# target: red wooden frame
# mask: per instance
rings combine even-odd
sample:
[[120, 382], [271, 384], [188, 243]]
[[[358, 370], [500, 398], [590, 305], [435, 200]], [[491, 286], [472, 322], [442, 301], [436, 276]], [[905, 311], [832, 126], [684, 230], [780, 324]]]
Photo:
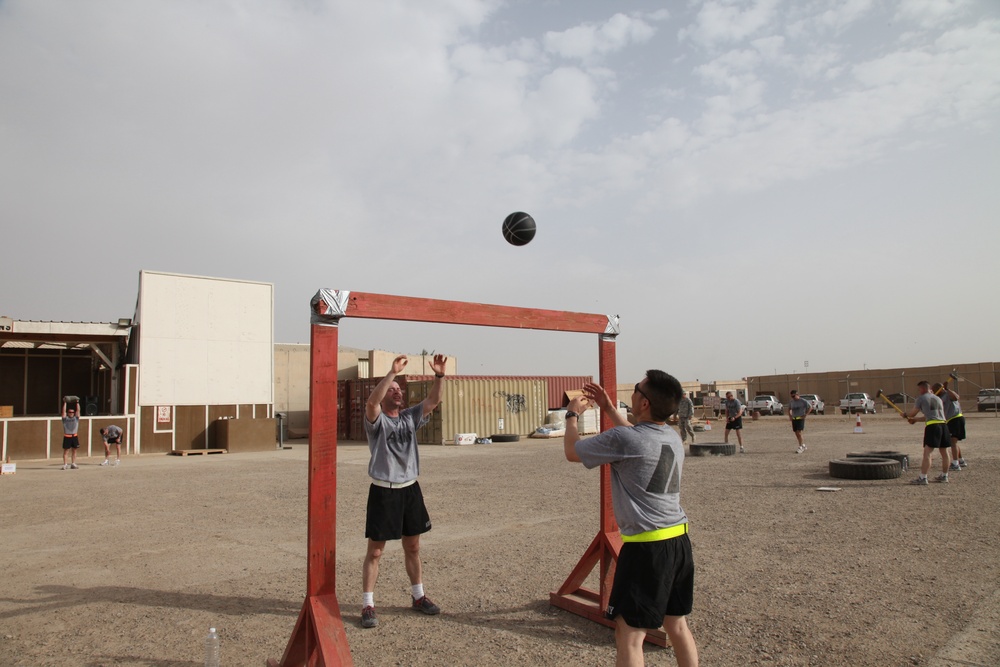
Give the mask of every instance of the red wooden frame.
[[[353, 664], [336, 595], [337, 351], [340, 318], [347, 317], [588, 333], [599, 334], [599, 382], [612, 397], [617, 396], [615, 345], [617, 318], [600, 315], [343, 291], [321, 290], [312, 298], [310, 411], [307, 551], [307, 587], [305, 601], [281, 661], [267, 660], [270, 667], [328, 667]], [[600, 470], [600, 531], [564, 584], [550, 595], [550, 604], [612, 627], [602, 613], [607, 604], [621, 542], [611, 503], [609, 466], [605, 465]], [[600, 591], [586, 590], [582, 584], [599, 563]], [[662, 630], [648, 633], [647, 640], [666, 646]], [[601, 414], [601, 431], [612, 427], [609, 414]]]

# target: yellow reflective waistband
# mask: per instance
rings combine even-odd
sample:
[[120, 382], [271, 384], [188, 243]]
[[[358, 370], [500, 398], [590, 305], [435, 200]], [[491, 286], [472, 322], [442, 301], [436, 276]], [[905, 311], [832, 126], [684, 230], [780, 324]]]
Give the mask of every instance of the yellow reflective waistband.
[[948, 423], [943, 420], [926, 420], [926, 425], [941, 424], [943, 424]]
[[950, 421], [959, 417], [963, 417], [964, 416], [963, 413], [959, 412], [959, 413], [948, 419], [947, 421], [950, 422]]
[[805, 419], [805, 418], [804, 414], [803, 416], [793, 416], [792, 419], [795, 420], [801, 420]]
[[621, 535], [622, 542], [650, 542], [670, 539], [688, 533], [688, 524], [684, 523], [669, 527], [648, 531], [629, 536]]

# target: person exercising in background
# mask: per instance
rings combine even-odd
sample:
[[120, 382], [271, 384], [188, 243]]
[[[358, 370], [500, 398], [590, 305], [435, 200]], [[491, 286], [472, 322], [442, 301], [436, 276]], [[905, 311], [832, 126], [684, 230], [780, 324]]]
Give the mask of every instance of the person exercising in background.
[[804, 438], [803, 434], [806, 416], [812, 412], [812, 407], [810, 403], [804, 399], [800, 398], [796, 389], [790, 392], [791, 399], [789, 406], [789, 418], [791, 422], [793, 431], [798, 443], [797, 454], [803, 453], [807, 448], [804, 442]]
[[932, 387], [933, 392], [941, 398], [944, 410], [944, 415], [950, 436], [952, 460], [948, 471], [959, 471], [968, 465], [963, 457], [959, 443], [966, 438], [966, 421], [959, 403], [960, 395], [948, 387], [948, 381], [942, 383], [935, 383]]
[[[932, 453], [935, 449], [939, 450], [942, 458], [942, 474], [935, 478], [937, 482], [948, 483], [950, 439], [947, 424], [944, 418], [944, 410], [942, 400], [931, 391], [929, 382], [924, 380], [917, 383], [919, 394], [912, 409], [900, 415], [911, 424], [921, 420], [925, 421], [923, 441], [923, 454], [920, 475], [909, 483], [916, 485], [927, 485]], [[918, 421], [917, 413], [923, 413]]]
[[742, 418], [745, 408], [738, 399], [734, 398], [732, 391], [726, 393], [726, 398], [723, 403], [726, 413], [727, 422], [725, 427], [724, 442], [728, 444], [729, 434], [731, 430], [735, 430], [739, 444], [739, 449], [740, 453], [745, 453], [745, 450], [742, 435]]
[[118, 425], [110, 425], [99, 430], [103, 440], [105, 451], [105, 460], [99, 465], [104, 466], [110, 465], [110, 445], [114, 444], [116, 447], [116, 460], [114, 465], [120, 465], [122, 437], [123, 437], [123, 431]]
[[[71, 407], [64, 401], [62, 405], [61, 421], [64, 430], [63, 447], [63, 470], [72, 469], [79, 469], [76, 460], [77, 451], [80, 446], [78, 435], [79, 423], [78, 402]], [[71, 461], [67, 464], [67, 453], [71, 453]]]

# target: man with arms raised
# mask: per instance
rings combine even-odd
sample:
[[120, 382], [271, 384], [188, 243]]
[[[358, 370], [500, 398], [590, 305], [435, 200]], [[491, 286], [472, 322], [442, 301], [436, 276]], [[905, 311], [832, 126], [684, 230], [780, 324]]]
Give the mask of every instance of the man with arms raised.
[[[610, 463], [612, 502], [623, 543], [605, 616], [616, 623], [616, 667], [636, 667], [644, 664], [642, 645], [648, 630], [664, 626], [680, 667], [697, 667], [698, 661], [697, 648], [685, 618], [693, 609], [694, 565], [686, 515], [680, 505], [680, 484], [685, 448], [675, 430], [667, 424], [668, 417], [676, 411], [684, 390], [675, 378], [660, 370], [648, 370], [644, 379], [635, 385], [632, 400], [634, 426], [619, 412], [605, 390], [599, 384], [587, 383], [581, 396], [572, 399], [568, 407], [563, 447], [568, 461], [583, 463], [588, 469]], [[578, 415], [592, 403], [609, 415], [615, 427], [586, 439], [579, 438]]]
[[404, 552], [405, 567], [411, 584], [412, 609], [432, 616], [440, 613], [440, 608], [425, 595], [422, 580], [422, 566], [419, 555], [419, 535], [431, 530], [431, 523], [417, 479], [419, 472], [419, 455], [415, 431], [427, 423], [432, 412], [440, 404], [447, 357], [435, 354], [431, 365], [435, 378], [426, 398], [415, 406], [405, 408], [402, 390], [394, 378], [404, 370], [408, 360], [404, 354], [393, 359], [391, 371], [377, 384], [366, 402], [365, 430], [371, 453], [369, 472], [372, 482], [369, 489], [366, 524], [367, 551], [363, 564], [363, 596], [361, 620], [362, 627], [370, 628], [378, 625], [374, 604], [374, 591], [379, 571], [379, 563], [387, 540], [401, 539]]

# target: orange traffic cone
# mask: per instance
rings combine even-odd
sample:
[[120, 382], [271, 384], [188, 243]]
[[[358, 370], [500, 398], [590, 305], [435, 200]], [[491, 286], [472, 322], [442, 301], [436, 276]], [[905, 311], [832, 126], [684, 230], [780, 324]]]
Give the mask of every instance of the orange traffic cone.
[[862, 426], [861, 419], [861, 414], [857, 412], [856, 424], [854, 428], [854, 433], [864, 433]]

